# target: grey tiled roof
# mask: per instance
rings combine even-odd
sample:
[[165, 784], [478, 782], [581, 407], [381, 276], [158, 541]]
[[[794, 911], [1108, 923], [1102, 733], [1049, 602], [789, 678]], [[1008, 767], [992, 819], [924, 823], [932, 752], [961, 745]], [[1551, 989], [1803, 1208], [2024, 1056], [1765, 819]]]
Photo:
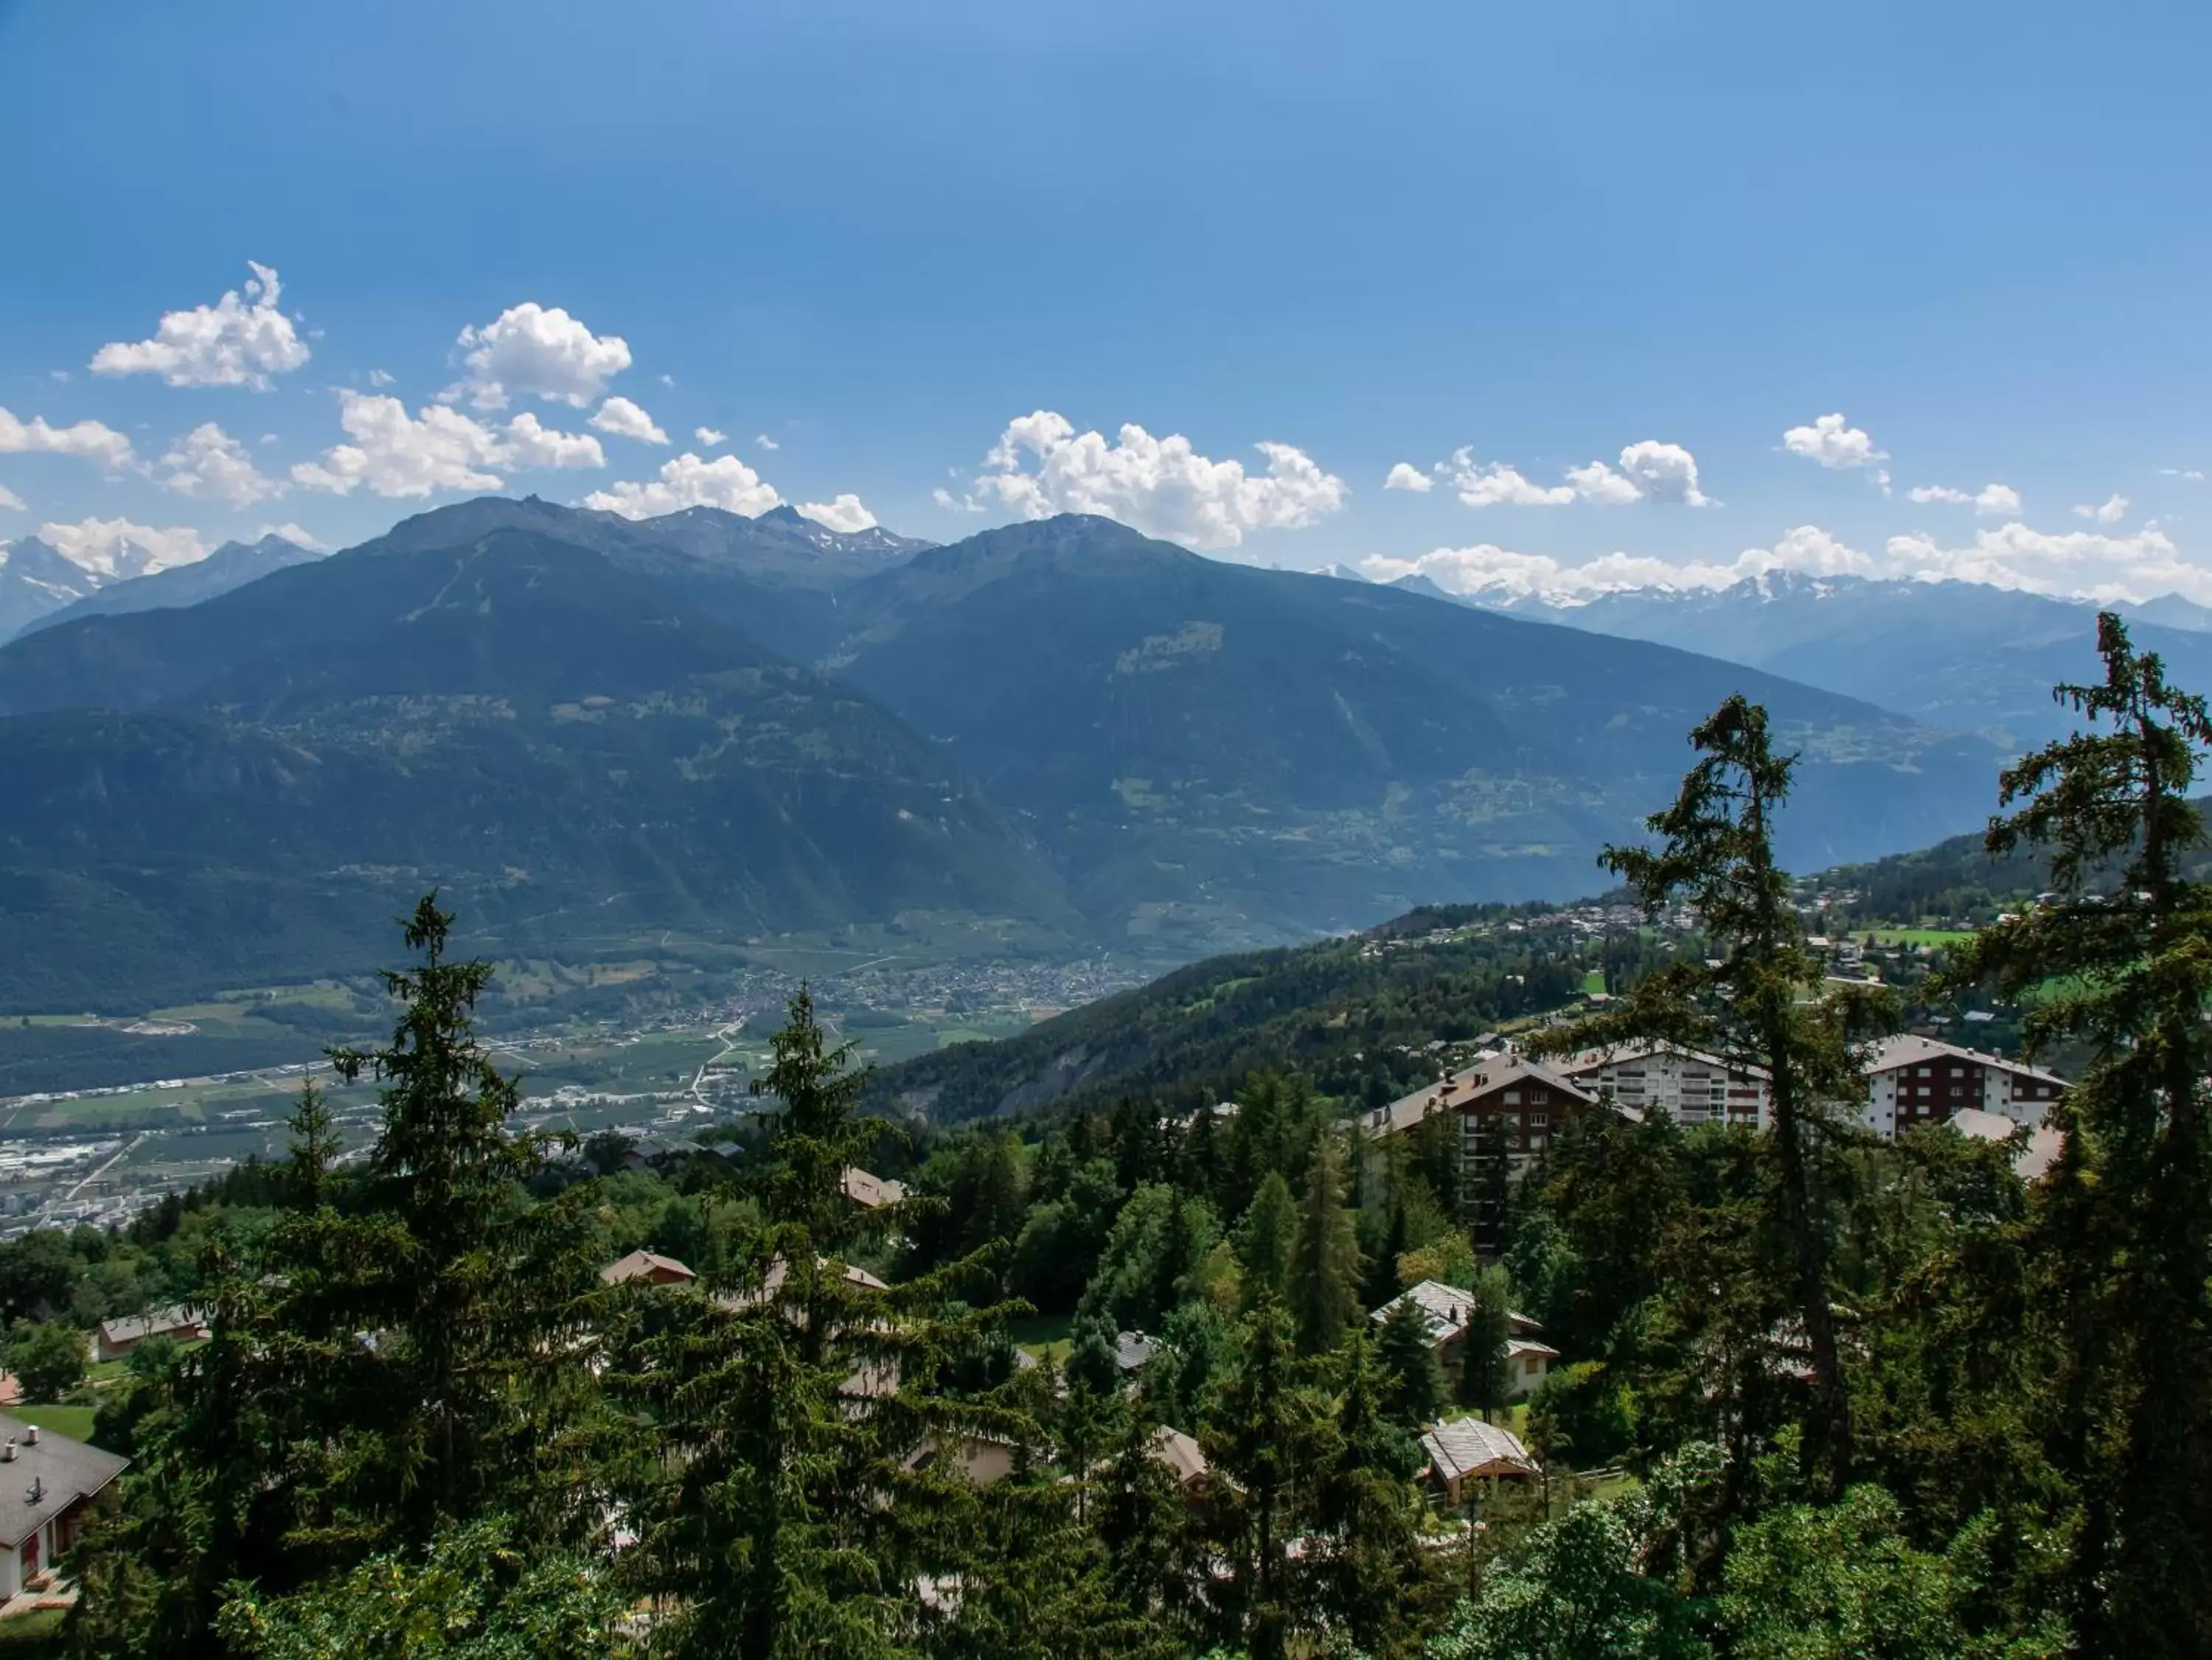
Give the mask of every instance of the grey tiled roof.
[[0, 1547], [15, 1548], [43, 1524], [63, 1512], [73, 1504], [105, 1488], [131, 1461], [49, 1431], [40, 1431], [37, 1445], [29, 1445], [27, 1437], [37, 1415], [34, 1410], [21, 1417], [0, 1415], [0, 1440], [13, 1440], [16, 1449], [15, 1459], [0, 1463]]

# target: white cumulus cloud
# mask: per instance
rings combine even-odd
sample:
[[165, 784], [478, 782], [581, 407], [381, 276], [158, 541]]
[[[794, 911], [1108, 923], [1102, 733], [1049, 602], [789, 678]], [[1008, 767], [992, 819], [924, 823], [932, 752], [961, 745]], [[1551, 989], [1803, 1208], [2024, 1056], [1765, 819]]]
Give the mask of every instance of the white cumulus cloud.
[[467, 394], [475, 407], [486, 409], [505, 408], [510, 395], [530, 396], [582, 409], [602, 397], [609, 380], [632, 365], [627, 342], [617, 336], [599, 336], [563, 309], [526, 302], [508, 308], [489, 324], [464, 328], [457, 341], [467, 374], [447, 396]]
[[2203, 482], [2206, 476], [2204, 470], [2196, 469], [2160, 468], [2159, 471], [2160, 476], [2179, 478], [2186, 482]]
[[828, 503], [799, 503], [798, 512], [833, 530], [847, 534], [856, 533], [876, 526], [878, 521], [854, 494], [844, 492]]
[[160, 457], [159, 466], [169, 470], [156, 480], [162, 487], [190, 497], [205, 497], [235, 508], [282, 494], [286, 486], [261, 474], [253, 464], [246, 446], [214, 422], [205, 422], [191, 431]]
[[764, 451], [772, 452], [780, 449], [781, 445], [779, 442], [765, 433], [757, 434], [755, 441], [757, 447]]
[[23, 421], [0, 406], [0, 453], [50, 453], [72, 456], [94, 462], [111, 471], [120, 471], [131, 466], [134, 459], [133, 445], [125, 435], [94, 420], [82, 420], [66, 427], [52, 427], [42, 416]]
[[2117, 523], [2124, 518], [2130, 506], [2130, 498], [2115, 492], [2100, 505], [2075, 505], [2072, 510], [2076, 516], [2098, 523], [2109, 524]]
[[1929, 581], [1960, 580], [2053, 596], [2101, 601], [2143, 600], [2170, 591], [2212, 603], [2212, 570], [2185, 557], [2165, 533], [2151, 525], [2128, 536], [2088, 531], [2045, 533], [2018, 522], [1978, 530], [1966, 544], [1953, 544], [1926, 535], [1893, 536], [1876, 552], [1855, 548], [1816, 525], [1796, 526], [1769, 547], [1746, 548], [1732, 560], [1674, 562], [1620, 551], [1577, 563], [1486, 544], [1468, 548], [1441, 548], [1415, 557], [1371, 556], [1361, 566], [1371, 579], [1386, 582], [1418, 573], [1450, 591], [1492, 603], [1537, 597], [1554, 605], [1574, 606], [1610, 591], [1632, 588], [1717, 589], [1778, 571], [1818, 577]]
[[161, 318], [154, 338], [135, 342], [112, 342], [102, 346], [89, 362], [93, 372], [101, 375], [159, 374], [172, 386], [243, 385], [267, 391], [274, 376], [299, 368], [310, 359], [310, 348], [300, 339], [293, 321], [277, 308], [282, 288], [275, 269], [248, 261], [252, 275], [242, 291], [227, 291], [216, 304], [168, 312]]
[[1698, 465], [1692, 453], [1682, 445], [1648, 439], [1625, 446], [1619, 457], [1620, 470], [1635, 483], [1640, 496], [1654, 500], [1695, 507], [1711, 505], [1711, 500], [1700, 490]]
[[501, 431], [497, 463], [520, 469], [599, 468], [605, 465], [605, 453], [598, 439], [586, 433], [573, 433], [545, 427], [535, 415], [526, 411], [514, 416]]
[[119, 517], [107, 521], [88, 517], [76, 524], [47, 523], [40, 525], [39, 536], [82, 568], [106, 576], [133, 576], [197, 561], [209, 552], [197, 529], [186, 526], [159, 528], [138, 524]]
[[1455, 451], [1449, 464], [1449, 476], [1457, 498], [1468, 506], [1480, 507], [1495, 505], [1530, 506], [1567, 505], [1576, 499], [1577, 490], [1571, 486], [1544, 487], [1533, 483], [1512, 466], [1503, 463], [1477, 463], [1469, 447], [1463, 446]]
[[695, 437], [703, 445], [712, 447], [720, 445], [726, 441], [727, 433], [705, 426], [695, 427]]
[[1849, 426], [1844, 415], [1839, 412], [1820, 415], [1811, 425], [1791, 427], [1784, 433], [1784, 447], [1789, 453], [1811, 459], [1826, 468], [1845, 469], [1866, 466], [1887, 458], [1887, 452], [1877, 449], [1867, 431]]
[[631, 518], [646, 518], [704, 505], [754, 517], [781, 503], [780, 494], [737, 457], [725, 454], [708, 462], [688, 451], [664, 463], [653, 481], [621, 481], [585, 497], [586, 507], [615, 512]]
[[1349, 493], [1346, 485], [1293, 445], [1266, 441], [1255, 446], [1267, 461], [1266, 472], [1253, 476], [1237, 460], [1216, 460], [1200, 454], [1179, 433], [1159, 439], [1135, 423], [1123, 425], [1112, 442], [1098, 431], [1079, 432], [1063, 415], [1042, 409], [1009, 422], [975, 482], [977, 489], [1026, 518], [1039, 518], [1063, 512], [1097, 513], [1195, 548], [1234, 548], [1253, 530], [1305, 528], [1341, 508]]
[[934, 488], [932, 494], [933, 502], [942, 509], [974, 514], [985, 512], [988, 506], [970, 495], [963, 494], [957, 498], [947, 489], [942, 486]]
[[1449, 591], [1495, 603], [1536, 597], [1558, 606], [1582, 604], [1605, 592], [1648, 587], [1718, 589], [1779, 569], [1825, 576], [1877, 574], [1878, 561], [1815, 526], [1795, 527], [1771, 548], [1746, 549], [1732, 560], [1676, 562], [1619, 551], [1574, 564], [1551, 556], [1508, 550], [1493, 544], [1440, 548], [1411, 559], [1377, 555], [1364, 560], [1361, 568], [1373, 581], [1389, 582], [1409, 574], [1420, 574]]
[[27, 504], [19, 495], [4, 486], [0, 486], [0, 508], [13, 511], [27, 511]]
[[491, 490], [501, 488], [504, 480], [491, 470], [604, 466], [604, 452], [594, 437], [545, 428], [532, 414], [519, 414], [502, 428], [482, 424], [444, 404], [425, 406], [411, 417], [398, 398], [340, 389], [341, 425], [354, 442], [331, 447], [317, 461], [296, 463], [290, 471], [294, 483], [345, 495], [358, 487], [389, 498], [422, 497], [441, 490]]
[[1494, 506], [1565, 506], [1578, 500], [1611, 506], [1645, 500], [1696, 506], [1712, 505], [1700, 488], [1697, 462], [1690, 451], [1679, 445], [1644, 439], [1625, 447], [1619, 454], [1617, 467], [1599, 460], [1565, 470], [1565, 483], [1550, 486], [1535, 483], [1509, 463], [1476, 463], [1468, 447], [1457, 449], [1443, 469], [1460, 501], [1474, 508]]
[[1917, 504], [1939, 503], [1972, 506], [1978, 515], [1993, 517], [2021, 512], [2021, 499], [2015, 488], [2001, 483], [1991, 482], [1975, 494], [1944, 486], [1914, 487], [1908, 493], [1908, 499]]
[[636, 403], [618, 395], [607, 397], [589, 421], [590, 426], [612, 434], [657, 445], [666, 445], [670, 442], [668, 436]]
[[1386, 489], [1426, 493], [1433, 488], [1433, 482], [1430, 475], [1403, 461], [1393, 464], [1386, 477], [1384, 486]]

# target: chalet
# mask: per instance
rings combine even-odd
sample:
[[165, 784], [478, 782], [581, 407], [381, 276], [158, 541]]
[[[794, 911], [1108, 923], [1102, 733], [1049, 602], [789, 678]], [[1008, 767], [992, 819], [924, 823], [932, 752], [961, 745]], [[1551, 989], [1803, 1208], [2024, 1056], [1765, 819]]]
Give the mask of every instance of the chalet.
[[1652, 1043], [1587, 1051], [1560, 1060], [1558, 1069], [1584, 1091], [1638, 1112], [1662, 1108], [1679, 1124], [1725, 1123], [1757, 1130], [1765, 1128], [1771, 1104], [1770, 1075], [1759, 1067], [1728, 1062], [1691, 1049]]
[[[1462, 1368], [1466, 1336], [1477, 1307], [1471, 1293], [1433, 1281], [1422, 1281], [1370, 1314], [1370, 1322], [1379, 1324], [1388, 1319], [1393, 1308], [1408, 1301], [1421, 1311], [1444, 1369], [1455, 1378]], [[1558, 1351], [1540, 1341], [1540, 1324], [1521, 1313], [1509, 1312], [1506, 1356], [1509, 1373], [1508, 1395], [1516, 1398], [1528, 1395], [1547, 1377], [1553, 1364], [1560, 1358]]]
[[[2063, 1139], [2059, 1131], [2045, 1124], [2033, 1128], [2025, 1148], [2014, 1157], [2014, 1169], [2023, 1181], [2033, 1183], [2047, 1173], [2061, 1151]], [[1985, 1141], [2008, 1142], [2022, 1126], [2012, 1119], [1971, 1107], [1954, 1112], [1948, 1121], [1960, 1133]], [[4, 1394], [0, 1394], [0, 1403], [4, 1403]]]
[[1607, 1108], [1600, 1098], [1554, 1068], [1511, 1051], [1489, 1057], [1368, 1115], [1365, 1130], [1374, 1138], [1415, 1131], [1431, 1118], [1444, 1114], [1458, 1120], [1458, 1143], [1463, 1161], [1502, 1154], [1517, 1169], [1547, 1148], [1552, 1132], [1573, 1116]]
[[73, 1546], [91, 1502], [113, 1482], [130, 1460], [12, 1417], [0, 1416], [0, 1600], [45, 1583], [53, 1562]]
[[97, 1362], [124, 1359], [143, 1342], [157, 1336], [179, 1342], [196, 1342], [208, 1336], [205, 1322], [199, 1312], [180, 1305], [130, 1318], [103, 1321], [97, 1327], [92, 1342], [93, 1357]]
[[1962, 1109], [1975, 1109], [2035, 1129], [2067, 1086], [2057, 1075], [1996, 1056], [1914, 1035], [1891, 1038], [1879, 1045], [1867, 1069], [1868, 1089], [1863, 1110], [1865, 1127], [1890, 1138], [1924, 1124], [1946, 1122]]
[[696, 1273], [678, 1260], [638, 1249], [599, 1270], [601, 1282], [611, 1285], [636, 1281], [653, 1285], [687, 1285], [697, 1280]]
[[1538, 1474], [1537, 1466], [1519, 1439], [1504, 1428], [1470, 1416], [1440, 1423], [1421, 1437], [1421, 1445], [1430, 1462], [1426, 1474], [1442, 1489], [1449, 1503], [1455, 1508], [1474, 1496], [1481, 1483], [1529, 1481]]
[[1125, 1330], [1117, 1333], [1113, 1342], [1113, 1358], [1117, 1374], [1124, 1378], [1129, 1378], [1140, 1372], [1156, 1358], [1161, 1348], [1159, 1341], [1139, 1331]]
[[856, 1166], [844, 1168], [841, 1178], [841, 1190], [846, 1198], [862, 1209], [872, 1210], [898, 1203], [906, 1197], [903, 1184], [896, 1179], [878, 1178]]

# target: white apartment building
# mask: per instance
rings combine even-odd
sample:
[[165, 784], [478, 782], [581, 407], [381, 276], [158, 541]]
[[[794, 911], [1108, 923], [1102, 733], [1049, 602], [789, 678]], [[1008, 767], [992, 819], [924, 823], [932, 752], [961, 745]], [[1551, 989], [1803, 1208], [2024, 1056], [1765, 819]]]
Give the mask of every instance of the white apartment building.
[[1923, 1124], [1945, 1122], [1959, 1111], [1969, 1109], [1993, 1114], [2033, 1128], [2039, 1126], [2047, 1110], [2065, 1089], [2066, 1081], [2054, 1074], [2002, 1057], [1917, 1036], [1900, 1036], [1883, 1041], [1869, 1067], [1864, 1121], [1868, 1128], [1889, 1139]]
[[1771, 1099], [1768, 1075], [1763, 1068], [1731, 1064], [1701, 1052], [1662, 1045], [1642, 1045], [1579, 1053], [1557, 1063], [1561, 1073], [1580, 1088], [1637, 1116], [1653, 1109], [1662, 1109], [1679, 1124], [1723, 1122], [1756, 1130], [1765, 1127]]

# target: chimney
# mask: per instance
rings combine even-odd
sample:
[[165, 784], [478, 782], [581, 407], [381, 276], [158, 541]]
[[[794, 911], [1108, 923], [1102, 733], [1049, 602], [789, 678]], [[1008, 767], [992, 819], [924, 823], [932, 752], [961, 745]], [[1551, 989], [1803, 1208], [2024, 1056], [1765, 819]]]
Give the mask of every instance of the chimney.
[[15, 1437], [10, 1437], [3, 1447], [0, 1447], [0, 1462], [15, 1462], [19, 1452]]
[[42, 1478], [35, 1477], [28, 1493], [28, 1501], [35, 1505], [42, 1501], [45, 1496], [43, 1487]]
[[27, 1426], [27, 1431], [24, 1439], [27, 1445], [34, 1446], [39, 1445], [40, 1431], [36, 1424]]

